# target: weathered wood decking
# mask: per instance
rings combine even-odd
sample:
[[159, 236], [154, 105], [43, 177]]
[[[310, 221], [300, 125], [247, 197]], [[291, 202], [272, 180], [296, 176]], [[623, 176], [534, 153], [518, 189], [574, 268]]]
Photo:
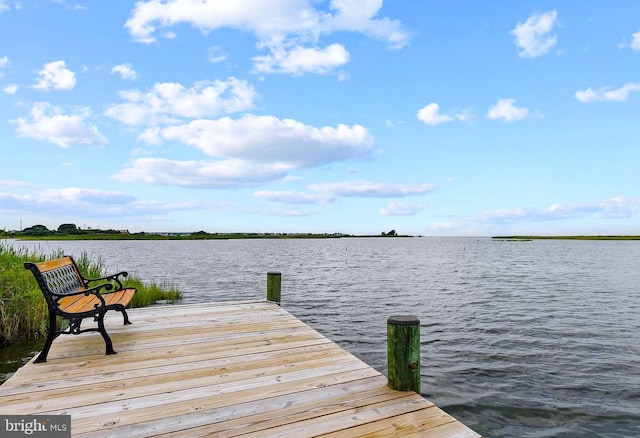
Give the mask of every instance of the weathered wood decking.
[[209, 435], [219, 437], [353, 437], [360, 436], [479, 437], [474, 432], [417, 394], [394, 391], [388, 388], [386, 378], [273, 303], [263, 302], [234, 302], [133, 309], [129, 311], [133, 325], [123, 326], [120, 313], [111, 312], [105, 320], [118, 355], [104, 356], [104, 344], [99, 334], [60, 337], [54, 342], [47, 364], [28, 363], [0, 387], [0, 413], [5, 414], [71, 414], [73, 436], [147, 437], [164, 435], [189, 438]]

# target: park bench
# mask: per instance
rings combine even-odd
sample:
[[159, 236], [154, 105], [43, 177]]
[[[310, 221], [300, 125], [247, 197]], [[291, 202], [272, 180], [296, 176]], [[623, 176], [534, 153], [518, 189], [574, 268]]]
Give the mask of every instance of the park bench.
[[[112, 310], [123, 312], [124, 324], [131, 324], [125, 309], [135, 294], [136, 288], [123, 288], [120, 277], [128, 277], [128, 272], [121, 272], [106, 277], [93, 279], [85, 278], [80, 272], [73, 258], [68, 256], [54, 260], [37, 263], [25, 262], [24, 267], [32, 272], [47, 303], [49, 314], [49, 324], [48, 335], [43, 349], [36, 359], [36, 363], [45, 362], [53, 341], [61, 334], [79, 334], [87, 332], [96, 331], [100, 333], [104, 339], [107, 355], [116, 354], [111, 340], [105, 328], [104, 321], [104, 316], [107, 311]], [[97, 327], [81, 329], [82, 319], [92, 317], [97, 323]], [[69, 321], [68, 327], [58, 328], [57, 320], [58, 316]]]

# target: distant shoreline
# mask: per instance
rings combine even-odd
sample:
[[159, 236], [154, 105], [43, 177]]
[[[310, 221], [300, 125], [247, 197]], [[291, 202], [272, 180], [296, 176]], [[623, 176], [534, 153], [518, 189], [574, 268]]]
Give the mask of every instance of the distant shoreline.
[[[195, 233], [160, 233], [146, 232], [126, 234], [116, 233], [97, 233], [83, 232], [79, 234], [62, 234], [55, 232], [44, 235], [26, 235], [19, 232], [15, 233], [0, 233], [0, 239], [10, 239], [35, 241], [40, 240], [70, 241], [89, 240], [102, 240], [223, 240], [246, 239], [328, 239], [351, 238], [399, 238], [426, 237], [422, 235], [391, 235], [387, 234], [375, 235], [357, 235], [337, 233], [205, 233], [201, 232]], [[552, 236], [536, 235], [515, 235], [513, 236], [492, 236], [491, 240], [502, 241], [516, 241], [551, 240], [597, 240], [620, 241], [640, 240], [640, 235], [556, 235]]]
[[391, 238], [398, 238], [417, 237], [409, 235], [366, 235], [332, 234], [296, 233], [223, 233], [201, 234], [180, 234], [164, 233], [160, 234], [150, 233], [135, 233], [133, 234], [90, 234], [68, 235], [59, 235], [54, 234], [38, 236], [31, 236], [15, 234], [0, 235], [0, 239], [10, 239], [36, 241], [41, 240], [69, 241], [92, 240], [98, 240], [102, 241], [107, 240], [221, 240], [254, 239], [327, 239], [350, 238], [370, 238], [374, 237]]
[[538, 240], [640, 240], [640, 235], [574, 235], [564, 236], [495, 236], [491, 239], [500, 240], [521, 240], [525, 241]]

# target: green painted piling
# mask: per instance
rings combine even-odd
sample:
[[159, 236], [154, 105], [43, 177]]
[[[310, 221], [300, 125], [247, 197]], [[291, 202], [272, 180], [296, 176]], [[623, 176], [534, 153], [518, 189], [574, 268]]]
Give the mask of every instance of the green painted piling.
[[281, 301], [281, 272], [267, 272], [267, 300], [272, 301], [280, 305]]
[[401, 391], [413, 391], [420, 394], [420, 322], [418, 318], [414, 316], [390, 316], [387, 322], [387, 341], [388, 363], [388, 385], [393, 389]]

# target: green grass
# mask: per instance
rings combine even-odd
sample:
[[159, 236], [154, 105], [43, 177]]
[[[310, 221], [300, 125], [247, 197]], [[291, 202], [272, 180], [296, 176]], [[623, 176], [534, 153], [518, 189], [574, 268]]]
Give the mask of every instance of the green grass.
[[[26, 339], [46, 336], [47, 330], [48, 313], [45, 301], [32, 274], [22, 266], [25, 261], [37, 262], [62, 257], [62, 252], [59, 250], [47, 255], [37, 251], [24, 248], [15, 248], [0, 242], [0, 347]], [[131, 307], [142, 307], [151, 305], [161, 302], [173, 303], [180, 299], [181, 293], [171, 285], [144, 284], [141, 280], [130, 275], [124, 283], [125, 286], [138, 288], [131, 303]], [[86, 278], [99, 278], [111, 273], [105, 271], [104, 262], [100, 259], [90, 259], [86, 253], [82, 253], [76, 260], [79, 269]]]
[[174, 303], [181, 298], [181, 292], [173, 286], [165, 284], [159, 285], [154, 283], [150, 284], [144, 284], [140, 279], [130, 276], [123, 282], [125, 287], [135, 287], [138, 291], [134, 296], [130, 305], [132, 307], [145, 307], [160, 303]]

